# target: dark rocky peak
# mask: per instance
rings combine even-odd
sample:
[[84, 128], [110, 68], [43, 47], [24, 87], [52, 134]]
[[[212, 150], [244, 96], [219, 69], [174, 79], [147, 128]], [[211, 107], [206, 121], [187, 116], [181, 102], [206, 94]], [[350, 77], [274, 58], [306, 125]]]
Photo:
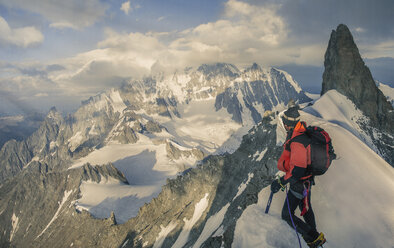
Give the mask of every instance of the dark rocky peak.
[[213, 77], [215, 77], [219, 75], [223, 75], [227, 77], [234, 77], [238, 76], [240, 72], [238, 68], [235, 66], [231, 64], [223, 63], [217, 63], [215, 64], [204, 64], [200, 66], [197, 70], [199, 72], [203, 74], [209, 79]]
[[283, 72], [273, 67], [271, 67], [270, 70], [270, 74], [273, 75], [277, 76], [281, 74], [283, 75]]
[[64, 119], [62, 115], [57, 111], [55, 107], [52, 107], [44, 120], [41, 124], [37, 131], [27, 138], [27, 141], [29, 148], [35, 151], [41, 150], [44, 146], [48, 144], [48, 146], [51, 141], [55, 141], [59, 133], [60, 126], [64, 123]]
[[381, 91], [377, 87], [369, 69], [365, 64], [354, 41], [352, 34], [346, 25], [340, 24], [337, 29], [332, 31], [331, 35], [325, 55], [323, 81], [321, 95], [330, 90], [333, 89], [346, 96], [371, 119], [373, 125], [381, 128], [392, 133], [394, 132], [393, 108]]
[[45, 119], [45, 121], [55, 122], [55, 123], [59, 124], [63, 121], [63, 117], [62, 117], [61, 113], [58, 112], [56, 108], [57, 107], [52, 107], [48, 113]]
[[87, 100], [82, 100], [81, 102], [81, 106], [78, 110], [86, 106], [95, 104], [96, 102], [101, 101], [102, 97], [102, 95], [105, 93], [100, 93], [94, 96], [89, 97]]
[[83, 171], [82, 175], [82, 179], [86, 181], [93, 181], [97, 183], [99, 183], [103, 180], [107, 180], [111, 178], [118, 180], [123, 183], [128, 184], [128, 182], [123, 173], [118, 170], [112, 163], [109, 163], [105, 165], [99, 166], [93, 166], [88, 163], [84, 165], [83, 164], [82, 171]]
[[248, 74], [249, 73], [261, 73], [259, 74], [263, 73], [263, 69], [256, 63], [253, 63], [253, 65], [249, 67], [246, 68], [244, 72], [244, 73]]
[[253, 63], [253, 65], [245, 70], [246, 71], [262, 71], [262, 69], [257, 63]]
[[[134, 80], [126, 84], [123, 84], [120, 89], [121, 93], [134, 94], [155, 94], [157, 89], [157, 79], [154, 77], [146, 77], [140, 80]], [[157, 77], [160, 78], [162, 77]]]
[[261, 81], [261, 80], [265, 81], [267, 78], [266, 72], [264, 71], [262, 67], [260, 67], [257, 63], [253, 63], [252, 66], [248, 67], [243, 71], [242, 76], [245, 81]]

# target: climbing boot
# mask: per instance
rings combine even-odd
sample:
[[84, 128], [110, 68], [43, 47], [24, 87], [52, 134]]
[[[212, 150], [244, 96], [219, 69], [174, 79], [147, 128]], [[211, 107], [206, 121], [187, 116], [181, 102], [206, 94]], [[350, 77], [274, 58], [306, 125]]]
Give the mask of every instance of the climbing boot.
[[322, 247], [322, 246], [326, 241], [326, 240], [323, 233], [320, 233], [318, 237], [313, 241], [309, 243], [306, 244], [311, 248], [313, 248]]

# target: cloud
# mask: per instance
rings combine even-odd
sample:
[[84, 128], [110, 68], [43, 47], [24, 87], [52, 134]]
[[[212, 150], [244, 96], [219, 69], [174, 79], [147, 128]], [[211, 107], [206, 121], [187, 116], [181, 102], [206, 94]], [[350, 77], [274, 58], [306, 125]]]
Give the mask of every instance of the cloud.
[[384, 57], [390, 57], [394, 58], [394, 38], [393, 40], [389, 40], [372, 45], [361, 45], [360, 48], [364, 57], [371, 58], [371, 59], [375, 58]]
[[[213, 63], [219, 61], [233, 63], [240, 67], [250, 65], [254, 62], [267, 66], [278, 65], [289, 63], [306, 64], [321, 63], [324, 54], [325, 44], [312, 44], [294, 45], [290, 43], [288, 38], [290, 31], [284, 18], [278, 15], [279, 5], [269, 4], [271, 5], [257, 6], [244, 2], [234, 0], [230, 0], [225, 5], [225, 10], [222, 18], [214, 22], [205, 23], [184, 31], [178, 32], [169, 43], [165, 51], [162, 51], [157, 59], [157, 63], [154, 68], [163, 69], [163, 66], [167, 67], [180, 68], [186, 66], [197, 66], [203, 63]], [[158, 37], [158, 42], [165, 39], [162, 37]]]
[[0, 44], [13, 45], [26, 48], [30, 46], [39, 44], [43, 42], [44, 38], [42, 33], [34, 27], [28, 26], [30, 27], [16, 28], [12, 29], [4, 18], [0, 16]]
[[[238, 65], [249, 65], [255, 61], [261, 64], [270, 65], [288, 59], [302, 61], [307, 61], [306, 54], [316, 54], [316, 48], [305, 49], [303, 54], [296, 54], [300, 49], [292, 49], [283, 45], [288, 33], [286, 25], [281, 17], [277, 15], [277, 6], [256, 7], [249, 4], [231, 0], [225, 7], [225, 12], [222, 18], [214, 22], [202, 24], [190, 29], [170, 32], [127, 33], [119, 33], [107, 28], [105, 32], [106, 39], [98, 43], [96, 49], [67, 58], [54, 61], [48, 64], [14, 64], [6, 69], [9, 77], [0, 80], [0, 86], [16, 93], [21, 100], [26, 100], [30, 97], [34, 101], [52, 98], [56, 96], [57, 103], [62, 99], [86, 98], [99, 92], [117, 86], [131, 78], [136, 79], [158, 72], [166, 72], [171, 73], [175, 70], [182, 70], [187, 66], [198, 66], [204, 63], [229, 62]], [[78, 101], [74, 101], [73, 105], [78, 105]]]
[[125, 12], [125, 13], [127, 16], [130, 10], [130, 1], [126, 1], [128, 2], [125, 2], [122, 4], [120, 9]]
[[99, 0], [86, 0], [82, 1], [78, 0], [31, 0], [27, 1], [21, 0], [15, 0], [11, 1], [1, 1], [2, 4], [10, 8], [20, 9], [42, 15], [45, 18], [50, 21], [50, 27], [62, 29], [64, 28], [81, 29], [92, 25], [105, 15], [106, 8], [108, 7]]
[[227, 16], [231, 17], [240, 14], [244, 16], [252, 14], [255, 9], [252, 5], [248, 4], [248, 3], [235, 0], [230, 0], [226, 3], [226, 7], [225, 12]]
[[160, 22], [166, 18], [166, 16], [162, 16], [158, 18], [157, 21]]
[[365, 30], [365, 32], [359, 33], [364, 42], [373, 43], [381, 39], [394, 38], [394, 29], [391, 27], [394, 22], [394, 15], [392, 14], [394, 7], [394, 1], [390, 0], [380, 0], [376, 1], [362, 0], [349, 0], [345, 1], [339, 0], [282, 0], [280, 9], [278, 10], [278, 14], [283, 17], [288, 24], [291, 31], [291, 35], [301, 38], [300, 42], [307, 40], [322, 41], [329, 38], [327, 34], [341, 23], [346, 24], [352, 31]]
[[[170, 73], [191, 66], [196, 67], [204, 63], [229, 62], [239, 67], [250, 66], [254, 61], [264, 66], [276, 66], [287, 65], [295, 71], [313, 69], [313, 73], [305, 74], [302, 78], [313, 77], [316, 82], [320, 82], [319, 73], [323, 65], [324, 55], [331, 30], [336, 28], [337, 21], [329, 21], [328, 13], [318, 13], [319, 8], [328, 8], [325, 1], [317, 0], [317, 4], [310, 0], [296, 0], [304, 9], [299, 7], [289, 0], [257, 2], [253, 3], [234, 0], [230, 0], [224, 4], [223, 13], [218, 20], [198, 25], [184, 30], [165, 32], [135, 32], [127, 33], [106, 29], [104, 34], [106, 38], [99, 42], [96, 49], [47, 63], [15, 64], [0, 62], [0, 88], [14, 94], [17, 99], [43, 104], [48, 101], [48, 108], [56, 103], [73, 108], [79, 106], [79, 101], [97, 93], [119, 85], [130, 78], [137, 79], [160, 72]], [[387, 40], [359, 46], [363, 56], [373, 57], [384, 55], [391, 57], [394, 44]], [[361, 24], [350, 27], [356, 39], [367, 37], [371, 31], [371, 26]], [[77, 28], [86, 25], [81, 22], [59, 18], [52, 22], [51, 26]], [[122, 9], [126, 14], [137, 7], [130, 6], [134, 2], [127, 1]], [[93, 15], [86, 23], [97, 21], [104, 13], [104, 9], [101, 14]], [[333, 13], [334, 18], [343, 14]], [[68, 0], [65, 5], [76, 2]], [[44, 0], [44, 7], [49, 4]]]
[[[43, 112], [47, 112], [50, 107], [55, 106], [59, 107], [59, 110], [69, 111], [74, 110], [79, 104], [81, 100], [96, 93], [101, 90], [90, 91], [88, 95], [84, 95], [84, 92], [77, 92], [72, 89], [73, 84], [64, 85], [61, 81], [54, 81], [57, 75], [61, 74], [65, 70], [63, 66], [57, 65], [46, 65], [40, 62], [8, 63], [0, 62], [0, 113], [14, 114], [16, 113], [23, 114], [27, 114], [38, 111]], [[83, 86], [80, 86], [76, 89], [83, 89]]]
[[[199, 25], [193, 28], [177, 32], [157, 33], [153, 32], [143, 33], [118, 33], [107, 28], [106, 39], [98, 43], [97, 49], [77, 56], [64, 61], [63, 65], [68, 64], [67, 68], [68, 73], [62, 72], [62, 76], [58, 80], [73, 82], [79, 82], [78, 85], [86, 85], [91, 81], [98, 85], [105, 84], [105, 80], [112, 82], [125, 78], [138, 78], [160, 71], [170, 72], [183, 69], [187, 66], [198, 66], [204, 63], [226, 62], [233, 63], [239, 66], [250, 65], [255, 62], [265, 65], [274, 65], [286, 61], [302, 63], [308, 63], [311, 57], [315, 60], [323, 56], [323, 48], [315, 46], [293, 48], [285, 45], [288, 32], [286, 24], [281, 17], [277, 15], [278, 5], [258, 7], [238, 1], [232, 0], [226, 4], [223, 18], [216, 21]], [[109, 75], [113, 80], [108, 79]]]

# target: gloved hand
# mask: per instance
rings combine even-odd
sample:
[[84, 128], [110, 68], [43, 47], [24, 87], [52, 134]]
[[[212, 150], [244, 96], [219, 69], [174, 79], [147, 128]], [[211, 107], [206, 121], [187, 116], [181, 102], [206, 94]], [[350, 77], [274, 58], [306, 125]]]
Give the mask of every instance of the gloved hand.
[[283, 186], [282, 181], [283, 177], [281, 178], [276, 179], [272, 182], [271, 186], [271, 190], [273, 193], [277, 193], [281, 188], [284, 189], [284, 184]]

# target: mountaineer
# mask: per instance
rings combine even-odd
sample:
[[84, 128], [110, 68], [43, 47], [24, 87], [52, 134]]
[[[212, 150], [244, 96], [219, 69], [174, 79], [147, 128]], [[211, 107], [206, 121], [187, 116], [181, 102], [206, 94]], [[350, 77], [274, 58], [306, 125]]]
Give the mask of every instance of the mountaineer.
[[[327, 241], [323, 233], [317, 231], [315, 217], [311, 203], [311, 189], [314, 184], [314, 176], [324, 174], [333, 159], [335, 159], [335, 154], [332, 147], [330, 138], [326, 132], [322, 129], [317, 127], [307, 127], [306, 123], [300, 120], [299, 107], [293, 103], [290, 103], [287, 110], [283, 114], [281, 118], [283, 124], [287, 132], [287, 137], [283, 147], [283, 151], [278, 161], [278, 170], [285, 172], [285, 175], [274, 180], [271, 185], [271, 189], [272, 193], [276, 193], [281, 189], [287, 191], [286, 185], [290, 183], [290, 188], [282, 209], [282, 219], [295, 228], [297, 232], [301, 234], [308, 246], [313, 248], [320, 247]], [[293, 214], [298, 206], [300, 209], [303, 220]], [[321, 166], [324, 171], [316, 173], [311, 163], [316, 167]], [[323, 141], [311, 142], [316, 141], [315, 137]]]

